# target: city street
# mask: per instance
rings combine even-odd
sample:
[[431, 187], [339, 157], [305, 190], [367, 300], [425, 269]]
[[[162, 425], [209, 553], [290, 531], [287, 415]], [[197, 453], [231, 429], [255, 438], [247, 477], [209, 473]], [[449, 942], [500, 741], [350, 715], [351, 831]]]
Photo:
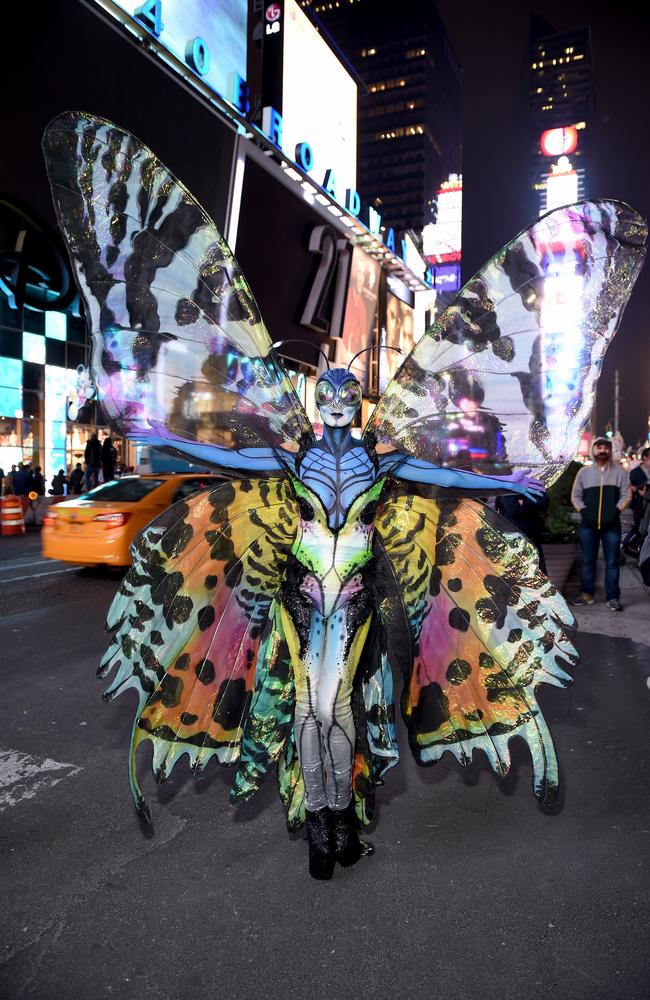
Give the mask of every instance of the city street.
[[71, 567], [41, 559], [38, 531], [21, 538], [0, 538], [0, 619], [2, 623], [2, 676], [0, 773], [1, 849], [5, 857], [0, 962], [0, 996], [9, 1000], [96, 1000], [283, 997], [433, 997], [514, 1000], [539, 998], [637, 1000], [647, 997], [650, 694], [648, 645], [614, 635], [624, 615], [594, 619], [612, 635], [582, 631], [578, 641], [584, 659], [569, 693], [545, 687], [540, 700], [558, 747], [563, 785], [561, 803], [550, 813], [538, 808], [531, 792], [531, 765], [522, 749], [514, 753], [513, 773], [500, 785], [481, 760], [467, 773], [447, 759], [429, 771], [415, 766], [402, 729], [402, 760], [379, 791], [378, 819], [370, 835], [377, 855], [321, 884], [309, 879], [303, 835], [288, 837], [274, 779], [247, 806], [234, 810], [227, 801], [229, 773], [213, 764], [199, 780], [191, 780], [183, 761], [166, 784], [156, 788], [143, 750], [139, 769], [154, 818], [154, 833], [142, 827], [131, 805], [127, 781], [127, 747], [135, 699], [128, 693], [106, 706], [94, 673], [106, 642], [103, 620], [120, 574]]

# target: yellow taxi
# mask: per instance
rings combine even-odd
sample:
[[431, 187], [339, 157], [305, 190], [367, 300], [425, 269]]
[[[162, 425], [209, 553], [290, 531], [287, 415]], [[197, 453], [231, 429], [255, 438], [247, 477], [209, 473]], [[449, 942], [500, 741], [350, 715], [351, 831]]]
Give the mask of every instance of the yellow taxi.
[[156, 517], [172, 504], [198, 491], [215, 488], [225, 478], [217, 475], [165, 474], [129, 475], [98, 486], [84, 495], [50, 506], [44, 519], [42, 533], [42, 552], [45, 557], [85, 565], [129, 566], [131, 562], [129, 548], [137, 534]]

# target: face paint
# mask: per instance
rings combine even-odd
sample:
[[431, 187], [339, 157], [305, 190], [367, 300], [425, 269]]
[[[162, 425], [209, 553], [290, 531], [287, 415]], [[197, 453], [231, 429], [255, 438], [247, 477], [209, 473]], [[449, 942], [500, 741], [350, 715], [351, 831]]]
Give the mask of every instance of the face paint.
[[333, 369], [317, 382], [315, 393], [315, 400], [325, 425], [332, 427], [346, 427], [351, 424], [361, 404], [361, 388], [355, 377], [345, 370]]

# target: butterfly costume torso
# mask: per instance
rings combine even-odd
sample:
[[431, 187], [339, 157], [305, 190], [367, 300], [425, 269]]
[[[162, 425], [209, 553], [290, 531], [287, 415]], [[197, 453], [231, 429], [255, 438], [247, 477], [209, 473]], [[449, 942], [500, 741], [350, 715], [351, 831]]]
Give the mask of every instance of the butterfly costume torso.
[[[577, 656], [569, 633], [574, 620], [562, 597], [542, 573], [533, 547], [477, 496], [510, 489], [525, 492], [517, 470], [531, 469], [549, 485], [571, 459], [587, 421], [603, 356], [642, 265], [647, 227], [637, 213], [618, 201], [593, 201], [555, 210], [518, 235], [463, 288], [453, 305], [425, 332], [386, 389], [359, 440], [338, 425], [317, 436], [273, 347], [245, 278], [208, 214], [151, 151], [126, 131], [90, 115], [72, 112], [57, 117], [45, 131], [44, 150], [57, 214], [71, 257], [93, 339], [91, 372], [104, 418], [115, 434], [183, 455], [233, 477], [215, 489], [179, 502], [150, 524], [131, 546], [133, 563], [108, 613], [114, 637], [102, 661], [101, 674], [116, 670], [106, 698], [132, 688], [138, 697], [129, 762], [129, 780], [137, 808], [149, 815], [136, 778], [136, 749], [144, 739], [153, 743], [153, 767], [161, 780], [184, 754], [196, 770], [212, 759], [238, 765], [232, 795], [238, 801], [252, 795], [273, 765], [292, 828], [321, 803], [343, 809], [353, 792], [357, 813], [365, 823], [372, 815], [375, 785], [397, 758], [392, 677], [403, 675], [402, 709], [417, 762], [431, 765], [448, 750], [464, 765], [481, 749], [498, 775], [508, 771], [510, 738], [522, 737], [531, 749], [534, 794], [548, 802], [557, 792], [556, 754], [534, 692], [541, 681], [565, 687]], [[346, 373], [336, 369], [329, 392], [344, 404]], [[571, 278], [571, 303], [563, 298], [567, 275]], [[448, 491], [432, 498], [430, 486]]]

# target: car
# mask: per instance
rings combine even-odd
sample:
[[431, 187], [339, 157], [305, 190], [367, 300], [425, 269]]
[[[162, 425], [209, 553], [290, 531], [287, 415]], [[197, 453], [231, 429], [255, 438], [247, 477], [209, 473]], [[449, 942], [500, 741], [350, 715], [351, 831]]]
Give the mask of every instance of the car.
[[128, 475], [100, 485], [83, 495], [50, 506], [43, 521], [42, 540], [42, 553], [45, 557], [81, 565], [126, 567], [131, 564], [130, 545], [141, 530], [172, 504], [202, 490], [212, 489], [226, 480], [225, 476], [189, 474]]

